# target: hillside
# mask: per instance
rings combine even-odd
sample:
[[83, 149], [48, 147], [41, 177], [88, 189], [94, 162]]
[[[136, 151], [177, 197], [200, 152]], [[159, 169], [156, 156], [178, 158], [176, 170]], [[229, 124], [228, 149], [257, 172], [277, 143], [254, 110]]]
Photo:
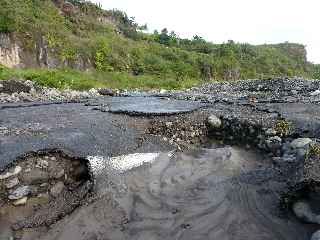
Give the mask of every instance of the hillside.
[[307, 62], [305, 48], [302, 44], [288, 43], [255, 46], [245, 43], [236, 43], [232, 40], [222, 44], [213, 44], [198, 36], [191, 39], [181, 39], [173, 32], [169, 33], [167, 29], [149, 34], [142, 32], [147, 26], [141, 26], [123, 12], [116, 10], [104, 10], [99, 6], [89, 2], [80, 0], [72, 0], [68, 2], [61, 0], [0, 0], [0, 65], [0, 79], [17, 77], [34, 80], [44, 85], [60, 88], [70, 87], [77, 89], [85, 89], [93, 87], [134, 88], [180, 88], [189, 87], [200, 82], [209, 81], [267, 78], [278, 76], [297, 76], [312, 77], [315, 67]]

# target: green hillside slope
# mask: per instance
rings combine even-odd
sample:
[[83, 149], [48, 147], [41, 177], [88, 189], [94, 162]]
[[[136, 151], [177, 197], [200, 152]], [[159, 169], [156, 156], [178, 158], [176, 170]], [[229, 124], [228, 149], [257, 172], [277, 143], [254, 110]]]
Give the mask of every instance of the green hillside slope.
[[[266, 78], [278, 76], [298, 76], [311, 77], [313, 67], [306, 59], [306, 51], [304, 46], [300, 44], [286, 43], [271, 45], [261, 45], [257, 46], [230, 41], [222, 44], [213, 44], [198, 36], [191, 39], [181, 39], [173, 32], [169, 33], [166, 29], [152, 34], [142, 33], [146, 26], [140, 26], [123, 12], [115, 10], [104, 10], [99, 6], [86, 1], [74, 0], [67, 2], [60, 0], [0, 0], [0, 32], [12, 35], [15, 39], [19, 39], [21, 46], [26, 53], [36, 51], [35, 46], [41, 42], [47, 46], [56, 60], [57, 64], [53, 66], [38, 65], [43, 69], [34, 69], [35, 65], [29, 66], [27, 60], [25, 69], [9, 69], [5, 67], [0, 67], [0, 79], [16, 76], [36, 80], [42, 84], [60, 88], [67, 87], [82, 89], [105, 86], [119, 88], [179, 88], [188, 87], [203, 81], [248, 79], [249, 78]], [[79, 60], [87, 62], [86, 67], [74, 67]]]

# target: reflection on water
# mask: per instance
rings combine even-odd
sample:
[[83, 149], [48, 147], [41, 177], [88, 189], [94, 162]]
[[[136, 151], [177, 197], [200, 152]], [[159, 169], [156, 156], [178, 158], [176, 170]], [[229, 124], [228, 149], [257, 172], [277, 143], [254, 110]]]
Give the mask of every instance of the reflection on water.
[[[160, 153], [138, 154], [110, 159], [100, 159], [95, 162], [93, 158], [89, 159], [95, 167], [96, 191], [102, 195], [110, 192], [120, 208], [124, 210], [128, 219], [128, 223], [119, 239], [193, 239], [217, 239], [221, 240], [260, 239], [308, 239], [306, 232], [301, 225], [293, 220], [282, 219], [277, 216], [278, 191], [283, 184], [272, 181], [271, 174], [267, 169], [268, 161], [259, 154], [232, 147], [221, 147], [219, 148], [208, 148], [186, 153]], [[122, 171], [115, 171], [115, 166], [121, 166]]]

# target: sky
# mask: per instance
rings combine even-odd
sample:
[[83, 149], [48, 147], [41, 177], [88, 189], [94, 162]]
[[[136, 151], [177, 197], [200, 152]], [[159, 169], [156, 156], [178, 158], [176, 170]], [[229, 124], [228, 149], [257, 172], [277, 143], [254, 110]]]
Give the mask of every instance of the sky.
[[320, 63], [320, 0], [196, 0], [159, 0], [155, 1], [149, 0], [94, 0], [92, 1], [101, 3], [104, 9], [111, 9], [115, 8], [126, 12], [131, 17], [135, 17], [136, 22], [142, 25], [146, 23], [150, 31], [166, 28], [170, 31], [173, 30], [181, 37], [191, 38], [195, 35], [201, 36], [207, 40], [216, 43], [221, 43], [229, 40], [233, 40], [237, 42], [256, 44], [289, 42], [300, 43], [307, 47], [308, 55], [308, 60], [315, 63]]

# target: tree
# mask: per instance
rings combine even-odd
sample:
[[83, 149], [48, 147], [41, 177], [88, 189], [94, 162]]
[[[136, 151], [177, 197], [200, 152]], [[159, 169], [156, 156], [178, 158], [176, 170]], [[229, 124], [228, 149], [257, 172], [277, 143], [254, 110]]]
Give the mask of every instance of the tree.
[[169, 37], [167, 28], [164, 28], [161, 32], [160, 36], [159, 37], [159, 41], [160, 43], [165, 45], [169, 45], [170, 39], [170, 35]]

